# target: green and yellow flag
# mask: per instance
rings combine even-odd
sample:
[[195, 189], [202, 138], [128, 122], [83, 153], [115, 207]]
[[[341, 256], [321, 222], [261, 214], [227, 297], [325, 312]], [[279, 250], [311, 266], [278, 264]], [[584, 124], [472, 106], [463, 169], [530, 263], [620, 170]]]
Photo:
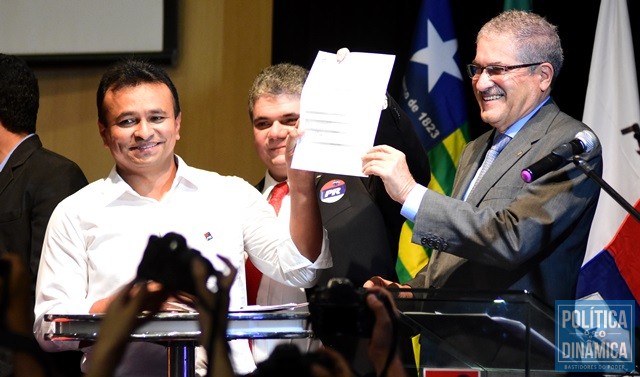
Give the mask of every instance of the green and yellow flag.
[[532, 9], [532, 1], [534, 0], [505, 0], [504, 3], [503, 7], [504, 11], [513, 9], [527, 11], [531, 11]]
[[[403, 96], [399, 102], [410, 117], [428, 155], [430, 162], [432, 175], [429, 188], [445, 195], [450, 195], [459, 158], [464, 145], [470, 140], [469, 134], [468, 117], [464, 91], [471, 89], [465, 88], [458, 55], [458, 45], [452, 20], [449, 0], [424, 0], [421, 7], [413, 42], [413, 54], [409, 61], [403, 82]], [[408, 220], [404, 225], [401, 233], [396, 271], [401, 283], [408, 281], [428, 263], [431, 253], [430, 249], [411, 243], [412, 223]]]

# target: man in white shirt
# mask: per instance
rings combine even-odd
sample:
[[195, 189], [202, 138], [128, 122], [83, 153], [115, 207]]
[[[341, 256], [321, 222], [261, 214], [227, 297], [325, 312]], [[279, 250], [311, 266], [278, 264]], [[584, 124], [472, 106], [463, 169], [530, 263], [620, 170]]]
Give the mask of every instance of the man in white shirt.
[[[290, 169], [291, 210], [299, 219], [287, 229], [280, 225], [272, 208], [256, 190], [244, 180], [190, 167], [173, 150], [180, 137], [181, 115], [177, 91], [168, 75], [159, 67], [141, 61], [129, 60], [112, 66], [103, 76], [97, 94], [98, 124], [103, 143], [111, 152], [116, 164], [107, 178], [96, 181], [60, 203], [53, 214], [46, 233], [37, 284], [34, 332], [42, 347], [49, 351], [78, 348], [78, 341], [44, 341], [44, 334], [52, 331], [51, 323], [44, 321], [44, 314], [87, 313], [104, 313], [120, 287], [133, 280], [150, 236], [174, 232], [184, 236], [190, 248], [198, 250], [221, 271], [224, 267], [215, 255], [223, 255], [239, 270], [230, 293], [230, 308], [236, 308], [247, 305], [244, 266], [245, 253], [263, 273], [282, 283], [298, 287], [312, 287], [318, 277], [318, 270], [332, 266], [326, 233], [322, 226], [314, 191], [314, 173]], [[134, 342], [129, 345], [116, 376], [167, 376], [166, 347], [147, 342]], [[255, 368], [246, 340], [230, 341], [235, 372], [244, 375]], [[285, 131], [291, 137], [287, 147], [287, 160], [290, 164], [297, 133]], [[85, 371], [91, 359], [91, 348], [85, 348]]]

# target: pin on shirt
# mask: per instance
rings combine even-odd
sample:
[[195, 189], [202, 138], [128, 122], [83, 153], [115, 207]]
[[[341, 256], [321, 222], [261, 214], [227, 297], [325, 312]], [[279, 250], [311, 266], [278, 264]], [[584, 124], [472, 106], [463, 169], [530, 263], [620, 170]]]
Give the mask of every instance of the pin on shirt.
[[346, 191], [346, 184], [343, 180], [337, 179], [333, 179], [323, 185], [320, 191], [320, 200], [325, 203], [334, 203], [341, 199], [345, 195]]

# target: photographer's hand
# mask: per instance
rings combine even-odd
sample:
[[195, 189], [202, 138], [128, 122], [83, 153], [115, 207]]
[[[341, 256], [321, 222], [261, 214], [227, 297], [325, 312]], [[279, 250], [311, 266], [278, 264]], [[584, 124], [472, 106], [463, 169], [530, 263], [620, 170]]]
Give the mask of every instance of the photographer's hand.
[[342, 354], [337, 351], [327, 347], [316, 350], [315, 353], [322, 355], [331, 361], [330, 363], [331, 367], [322, 363], [315, 362], [310, 365], [311, 376], [316, 377], [353, 377], [354, 375], [347, 361]]
[[109, 306], [105, 316], [102, 320], [97, 341], [92, 353], [92, 358], [89, 371], [85, 377], [101, 377], [113, 376], [116, 368], [123, 354], [131, 333], [136, 327], [147, 321], [150, 316], [158, 312], [168, 296], [168, 292], [164, 290], [161, 284], [144, 282], [130, 282], [122, 288], [116, 295], [111, 297]]
[[201, 337], [200, 342], [207, 351], [209, 367], [208, 365], [208, 376], [229, 377], [235, 376], [232, 366], [226, 338], [227, 325], [228, 321], [229, 292], [238, 271], [226, 257], [218, 256], [227, 266], [227, 272], [214, 271], [217, 289], [209, 289], [207, 284], [210, 279], [209, 272], [199, 260], [195, 260], [192, 264], [192, 276], [194, 280], [197, 296], [194, 303], [199, 313], [199, 319], [201, 330]]
[[[406, 376], [406, 372], [403, 367], [397, 347], [397, 336], [395, 336], [395, 318], [390, 317], [390, 315], [395, 316], [397, 310], [391, 293], [382, 287], [375, 286], [368, 289], [372, 294], [367, 295], [366, 300], [369, 307], [373, 312], [375, 316], [375, 321], [368, 349], [368, 355], [376, 371], [376, 376]], [[387, 366], [388, 359], [391, 353], [393, 353], [393, 357]]]

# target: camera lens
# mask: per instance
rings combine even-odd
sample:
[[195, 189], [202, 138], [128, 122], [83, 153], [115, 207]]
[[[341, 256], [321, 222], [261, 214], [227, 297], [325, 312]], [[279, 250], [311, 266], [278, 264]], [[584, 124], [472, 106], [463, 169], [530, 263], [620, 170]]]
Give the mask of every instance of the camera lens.
[[362, 287], [354, 287], [350, 280], [345, 278], [332, 278], [325, 287], [318, 288], [312, 295], [309, 302], [312, 326], [315, 335], [321, 339], [329, 337], [343, 337], [366, 338], [371, 336], [374, 320], [373, 314], [366, 303], [367, 290]]

